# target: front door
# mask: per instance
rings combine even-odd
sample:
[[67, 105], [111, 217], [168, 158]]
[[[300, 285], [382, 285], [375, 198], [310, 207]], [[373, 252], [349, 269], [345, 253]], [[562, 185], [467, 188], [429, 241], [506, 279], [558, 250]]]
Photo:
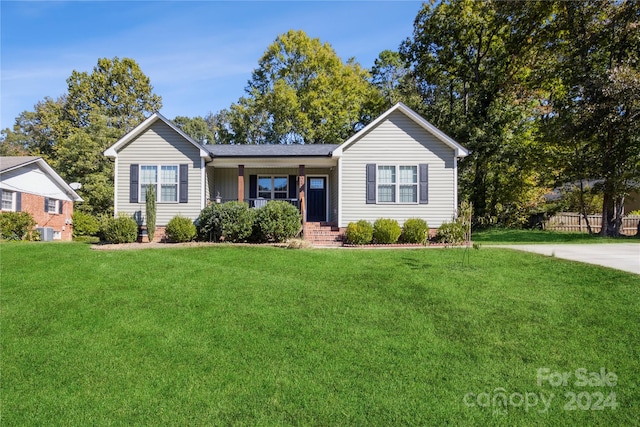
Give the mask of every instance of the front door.
[[327, 219], [326, 215], [327, 211], [327, 177], [307, 177], [307, 221], [312, 222], [325, 222]]

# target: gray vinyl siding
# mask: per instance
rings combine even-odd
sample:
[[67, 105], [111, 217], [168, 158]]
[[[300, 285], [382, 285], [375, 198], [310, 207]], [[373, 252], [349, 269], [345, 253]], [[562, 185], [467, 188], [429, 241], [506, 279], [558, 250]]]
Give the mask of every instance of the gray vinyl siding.
[[142, 134], [119, 150], [117, 177], [118, 181], [117, 208], [118, 212], [144, 218], [145, 208], [145, 203], [130, 203], [129, 194], [130, 164], [149, 165], [171, 165], [188, 164], [188, 203], [165, 203], [157, 202], [157, 212], [156, 225], [165, 226], [172, 217], [178, 214], [195, 220], [200, 215], [203, 194], [201, 170], [201, 159], [199, 149], [190, 143], [161, 121], [156, 121]]
[[[341, 174], [342, 200], [342, 213], [340, 226], [346, 226], [350, 222], [362, 219], [372, 222], [379, 218], [394, 218], [402, 225], [407, 218], [417, 217], [426, 220], [430, 228], [439, 227], [443, 222], [450, 221], [455, 211], [455, 154], [453, 150], [400, 112], [394, 112], [388, 118], [352, 144], [343, 150]], [[422, 163], [428, 164], [428, 204], [366, 204], [366, 164], [389, 165], [418, 165]]]

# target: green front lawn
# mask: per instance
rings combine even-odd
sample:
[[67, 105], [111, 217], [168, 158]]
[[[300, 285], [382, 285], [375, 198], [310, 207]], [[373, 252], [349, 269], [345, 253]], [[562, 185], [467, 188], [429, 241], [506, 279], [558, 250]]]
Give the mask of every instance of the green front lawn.
[[[634, 425], [640, 412], [640, 281], [636, 275], [558, 259], [504, 250], [429, 249], [417, 250], [289, 250], [280, 248], [215, 246], [137, 251], [93, 251], [85, 244], [7, 243], [0, 244], [1, 277], [1, 425], [596, 425], [611, 426]], [[616, 375], [615, 385], [598, 383], [592, 373], [592, 387], [580, 383], [581, 367], [588, 373], [605, 371]], [[546, 378], [537, 383], [538, 370], [554, 382], [558, 372], [569, 372], [568, 382], [554, 387]], [[501, 392], [511, 398], [506, 407], [498, 406]], [[540, 398], [554, 394], [546, 411]]]
[[498, 228], [472, 232], [472, 241], [476, 243], [485, 244], [519, 244], [568, 243], [584, 244], [589, 243], [640, 243], [640, 239], [634, 236], [623, 236], [618, 238], [602, 237], [598, 235], [589, 235], [588, 233], [570, 232], [539, 230], [526, 230]]

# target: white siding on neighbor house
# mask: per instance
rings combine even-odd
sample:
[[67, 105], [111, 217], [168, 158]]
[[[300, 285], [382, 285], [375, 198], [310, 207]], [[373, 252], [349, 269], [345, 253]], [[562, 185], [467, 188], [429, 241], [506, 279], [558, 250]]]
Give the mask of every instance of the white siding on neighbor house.
[[23, 192], [65, 201], [74, 201], [67, 192], [43, 170], [36, 164], [32, 163], [2, 174], [0, 180], [0, 188], [6, 190]]
[[[454, 150], [443, 143], [402, 113], [394, 112], [385, 120], [343, 151], [341, 173], [342, 198], [341, 227], [345, 227], [351, 222], [363, 219], [372, 222], [379, 218], [394, 218], [402, 225], [406, 219], [416, 217], [426, 220], [430, 228], [437, 228], [444, 222], [451, 220], [455, 212], [456, 188], [455, 184], [456, 162]], [[428, 204], [366, 204], [366, 164], [389, 165], [418, 165], [423, 163], [428, 164]]]
[[117, 190], [116, 199], [117, 212], [137, 216], [145, 217], [145, 203], [130, 203], [130, 164], [147, 165], [173, 165], [188, 164], [188, 203], [165, 203], [157, 202], [157, 215], [156, 222], [157, 226], [165, 226], [172, 217], [178, 214], [188, 217], [194, 220], [198, 217], [202, 208], [204, 192], [202, 186], [201, 159], [199, 149], [173, 130], [163, 122], [158, 120], [139, 136], [119, 150], [117, 160]]

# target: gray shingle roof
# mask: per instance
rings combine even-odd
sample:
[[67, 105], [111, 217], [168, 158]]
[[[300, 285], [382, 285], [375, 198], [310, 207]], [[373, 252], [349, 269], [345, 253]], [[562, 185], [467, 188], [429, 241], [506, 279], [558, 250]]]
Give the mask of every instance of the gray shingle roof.
[[330, 156], [333, 151], [340, 145], [336, 144], [293, 144], [289, 145], [281, 144], [266, 144], [262, 145], [205, 145], [204, 148], [210, 152], [214, 158], [217, 157], [315, 157]]
[[3, 171], [14, 168], [23, 164], [30, 163], [40, 158], [36, 156], [0, 156], [0, 171]]

